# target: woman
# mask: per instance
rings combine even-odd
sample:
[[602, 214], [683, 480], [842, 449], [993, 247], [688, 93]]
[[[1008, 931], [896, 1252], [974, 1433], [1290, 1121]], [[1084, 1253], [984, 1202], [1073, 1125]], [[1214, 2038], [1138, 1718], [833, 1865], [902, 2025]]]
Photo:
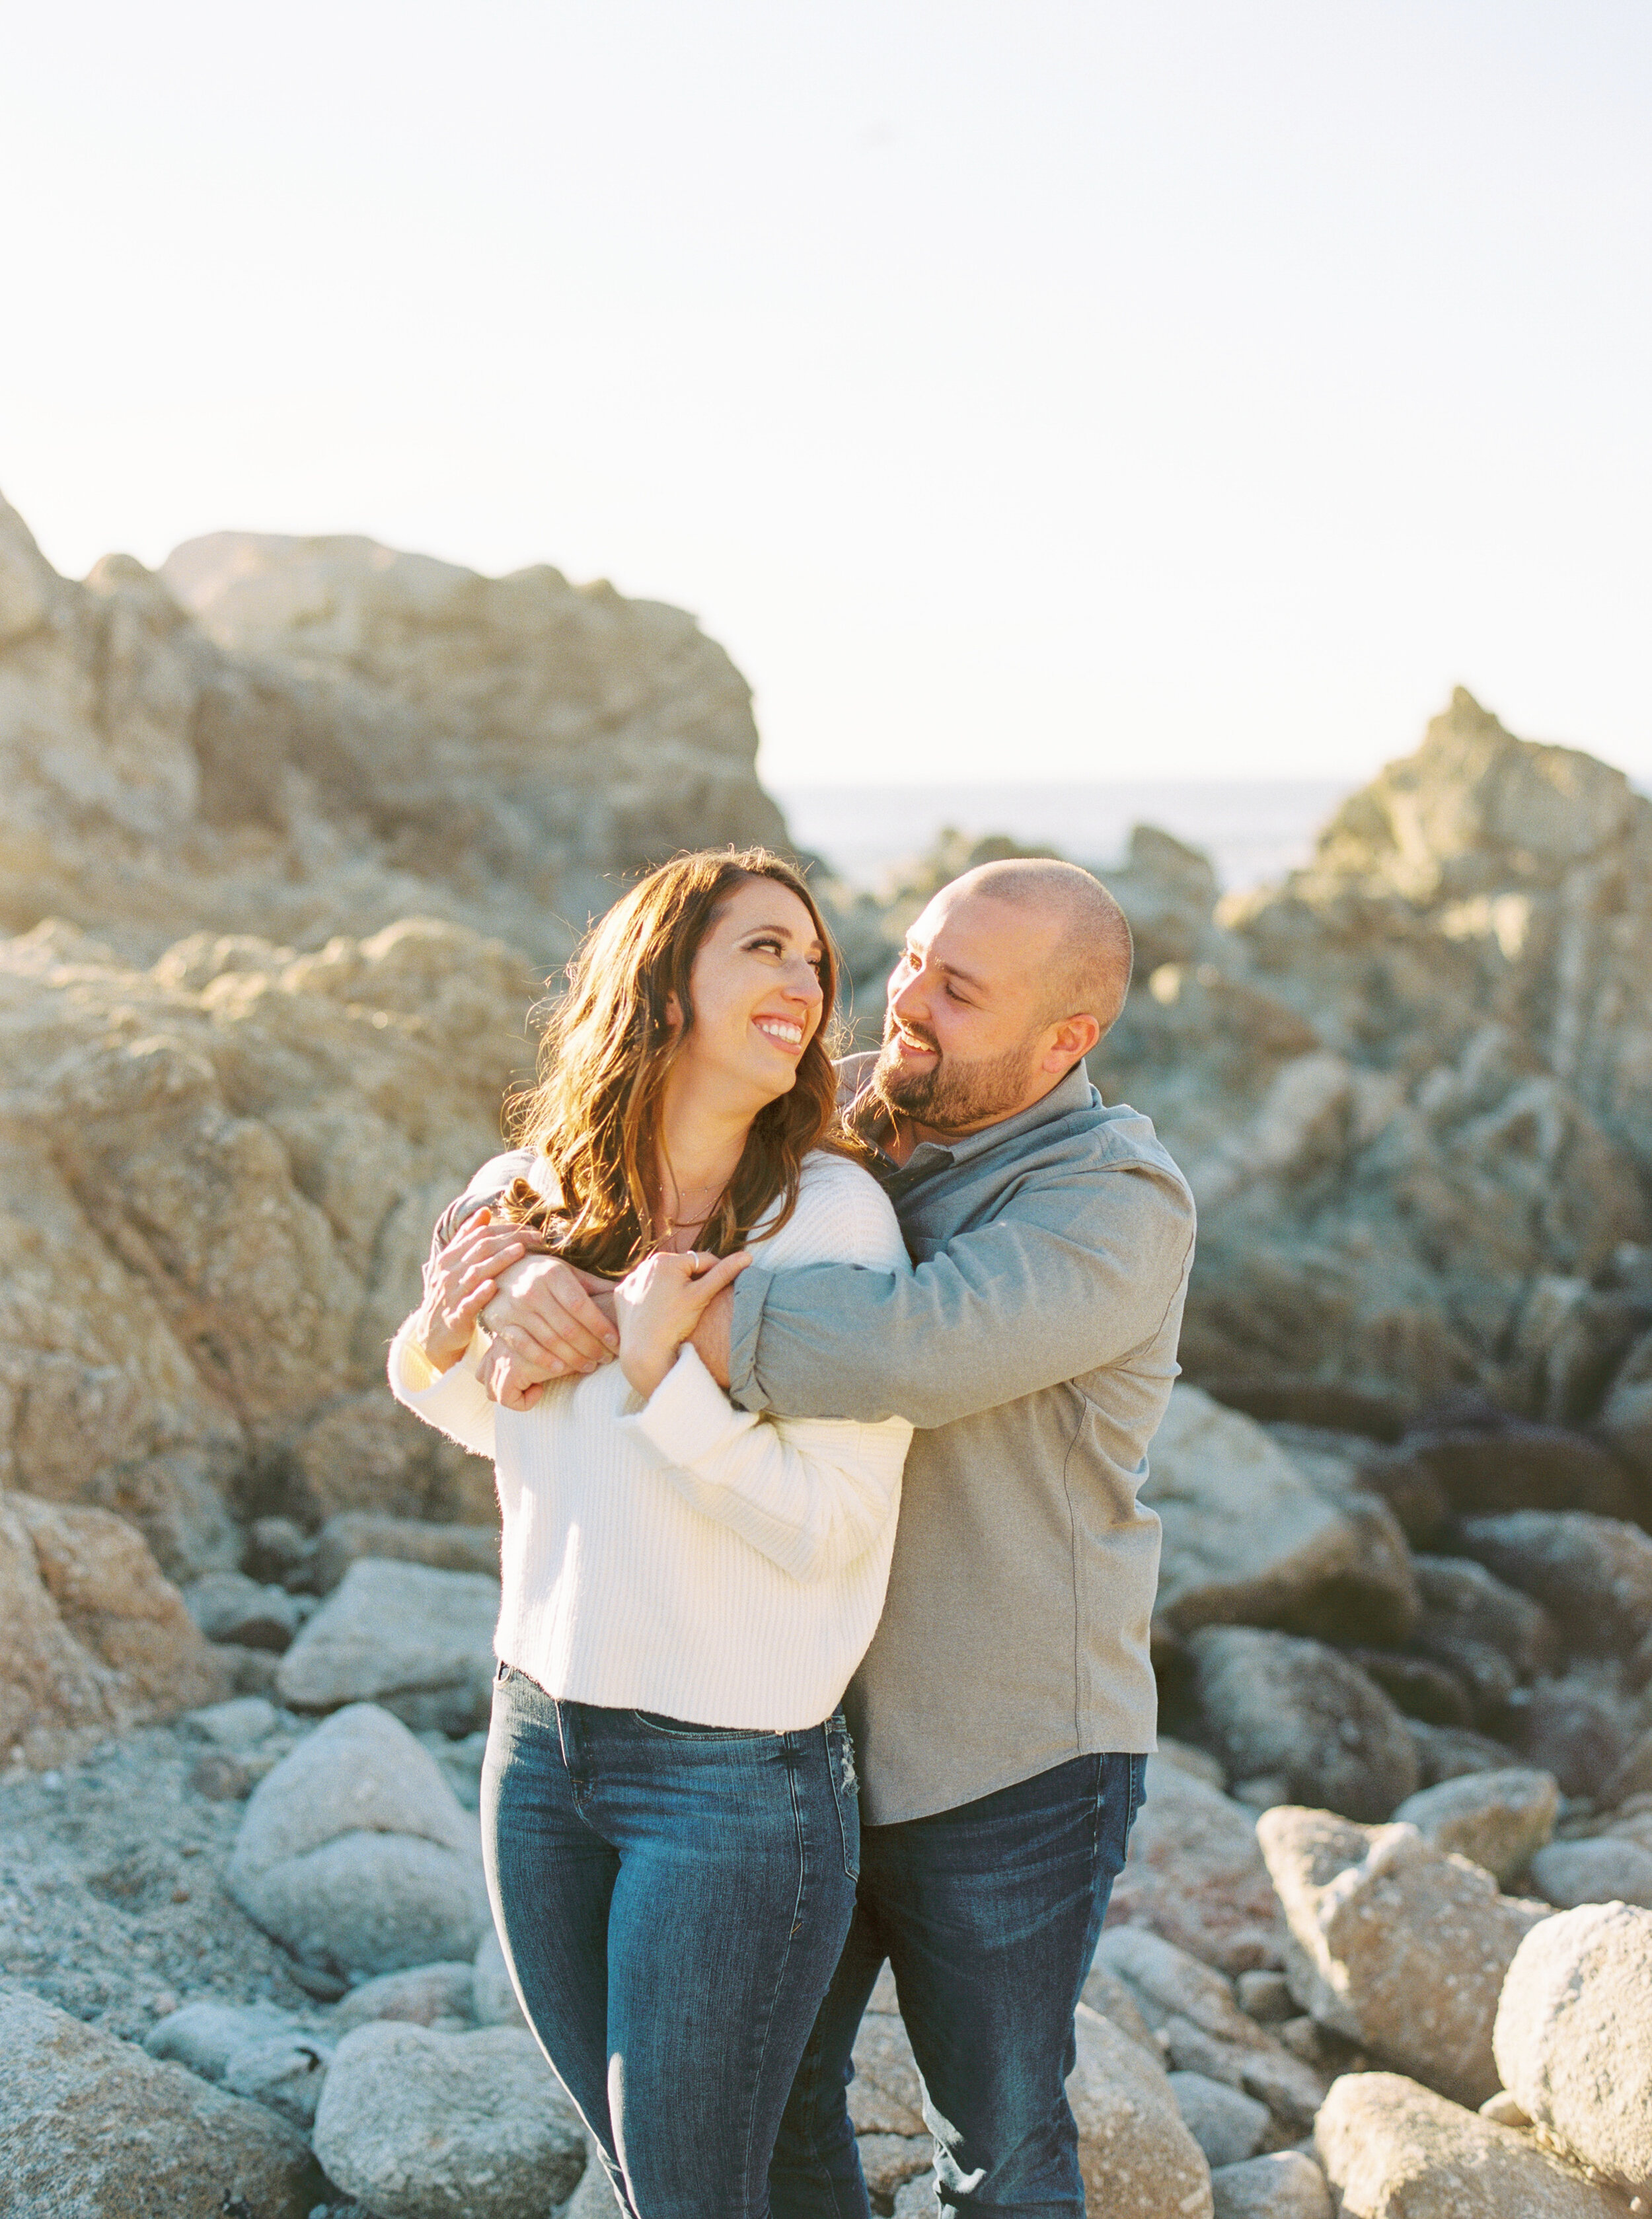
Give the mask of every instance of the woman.
[[[823, 1023], [835, 998], [834, 953], [804, 883], [776, 858], [755, 852], [685, 856], [644, 879], [596, 927], [574, 965], [523, 1122], [532, 1175], [513, 1187], [501, 1226], [479, 1213], [442, 1252], [390, 1357], [391, 1384], [404, 1403], [495, 1465], [503, 1520], [499, 1663], [482, 1791], [483, 1841], [494, 1916], [525, 2013], [596, 2138], [619, 2197], [639, 2219], [725, 2219], [767, 2210], [767, 2167], [784, 2103], [849, 1924], [859, 1855], [859, 1808], [840, 1695], [874, 1632], [888, 1576], [908, 1425], [773, 1421], [735, 1410], [687, 1344], [705, 1303], [752, 1259], [776, 1269], [828, 1259], [908, 1269], [892, 1209], [837, 1128]], [[535, 1231], [578, 1267], [616, 1277], [618, 1364], [554, 1385], [531, 1411], [497, 1408], [475, 1377], [472, 1329], [500, 1271]]]

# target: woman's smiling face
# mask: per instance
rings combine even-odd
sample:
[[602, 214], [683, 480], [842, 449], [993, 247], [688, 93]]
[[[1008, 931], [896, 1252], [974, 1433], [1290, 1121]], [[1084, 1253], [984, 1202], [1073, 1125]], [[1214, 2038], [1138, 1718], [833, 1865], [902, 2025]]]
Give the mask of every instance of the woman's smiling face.
[[695, 954], [690, 979], [695, 1019], [677, 1066], [697, 1079], [717, 1077], [752, 1099], [754, 1110], [792, 1089], [804, 1051], [818, 1029], [824, 1014], [819, 973], [823, 950], [807, 908], [789, 888], [770, 879], [754, 879], [738, 885], [722, 908]]

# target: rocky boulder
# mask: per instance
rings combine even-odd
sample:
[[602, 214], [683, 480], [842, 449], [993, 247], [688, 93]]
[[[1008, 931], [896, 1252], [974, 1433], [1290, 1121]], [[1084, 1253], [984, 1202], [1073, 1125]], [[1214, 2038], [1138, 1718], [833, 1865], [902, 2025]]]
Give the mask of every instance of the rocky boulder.
[[26, 1991], [0, 1988], [0, 2148], [5, 2168], [5, 2209], [10, 2219], [220, 2219], [231, 2210], [255, 2212], [260, 2219], [306, 2219], [323, 2186], [307, 2148], [294, 2128], [262, 2104], [224, 2093], [176, 2064], [154, 2060], [138, 2048], [83, 2023]]
[[[439, 1516], [493, 1515], [491, 1474], [394, 1404], [381, 1379], [383, 1346], [415, 1299], [432, 1217], [496, 1143], [500, 1094], [527, 1056], [522, 1018], [537, 982], [526, 961], [453, 926], [413, 923], [307, 955], [245, 940], [183, 947], [148, 973], [55, 929], [0, 945], [0, 1168], [5, 1178], [11, 1263], [0, 1298], [0, 1480], [38, 1497], [117, 1510], [139, 1526], [169, 1577], [233, 1573], [239, 1544], [230, 1511], [290, 1514], [306, 1526], [351, 1507]], [[349, 1455], [318, 1460], [315, 1440], [349, 1419]]]
[[1466, 1515], [1496, 1514], [1524, 1510], [1580, 1511], [1619, 1519], [1633, 1516], [1637, 1492], [1623, 1464], [1596, 1441], [1567, 1428], [1499, 1416], [1494, 1423], [1466, 1426], [1441, 1426], [1408, 1433], [1402, 1445], [1407, 1454], [1438, 1480], [1455, 1513]]
[[1462, 1530], [1462, 1548], [1503, 1581], [1538, 1599], [1557, 1621], [1570, 1647], [1587, 1654], [1623, 1654], [1641, 1638], [1652, 1615], [1652, 1536], [1630, 1522], [1577, 1511], [1529, 1511], [1464, 1520]]
[[1167, 1623], [1183, 1633], [1205, 1625], [1241, 1623], [1397, 1642], [1406, 1638], [1417, 1614], [1418, 1600], [1403, 1540], [1388, 1552], [1372, 1547], [1358, 1518], [1320, 1492], [1261, 1426], [1191, 1386], [1177, 1384], [1153, 1442], [1148, 1498], [1164, 1526], [1158, 1609]]
[[1423, 1608], [1411, 1640], [1413, 1650], [1451, 1672], [1468, 1693], [1477, 1717], [1500, 1723], [1514, 1690], [1556, 1663], [1560, 1651], [1558, 1630], [1542, 1602], [1501, 1581], [1482, 1565], [1469, 1559], [1420, 1555], [1413, 1560]]
[[125, 1520], [96, 1507], [41, 1502], [22, 1494], [0, 1494], [0, 1756], [47, 1762], [69, 1741], [145, 1719], [166, 1717], [228, 1694], [230, 1670], [203, 1640], [175, 1588], [163, 1577], [141, 1536]]
[[1285, 2149], [1213, 2171], [1212, 2180], [1214, 2219], [1332, 2219], [1330, 2192], [1324, 2173], [1314, 2160], [1301, 2151]]
[[1361, 2073], [1347, 2075], [1333, 2085], [1315, 2127], [1315, 2147], [1346, 2219], [1625, 2219], [1623, 2200], [1514, 2129], [1479, 2116], [1395, 2073]]
[[314, 2148], [331, 2180], [382, 2219], [541, 2219], [573, 2191], [585, 2163], [585, 2134], [577, 2113], [529, 2035], [504, 2026], [458, 2034], [382, 2020], [357, 2029], [341, 2040], [326, 2075], [315, 2121]]
[[1531, 1862], [1531, 1883], [1534, 1893], [1562, 1910], [1617, 1901], [1652, 1911], [1652, 1849], [1630, 1840], [1600, 1837], [1555, 1843], [1542, 1849]]
[[1147, 1797], [1133, 1829], [1126, 1865], [1112, 1891], [1107, 1924], [1150, 1929], [1204, 1963], [1233, 1973], [1279, 1964], [1286, 1936], [1280, 1906], [1257, 1842], [1254, 1814], [1206, 1781], [1157, 1758], [1149, 1764]]
[[245, 1911], [305, 1964], [340, 1972], [370, 1974], [472, 1956], [489, 1918], [475, 1819], [463, 1810], [436, 1761], [398, 1720], [373, 1705], [357, 1704], [338, 1712], [305, 1739], [261, 1781], [251, 1799], [227, 1869], [227, 1886]]
[[1357, 1827], [1326, 1812], [1285, 1807], [1264, 1813], [1257, 1834], [1291, 1930], [1285, 1967], [1295, 1995], [1316, 2021], [1459, 2102], [1477, 2106], [1500, 2085], [1491, 2034], [1505, 1975], [1525, 1935], [1547, 1914], [1546, 1906], [1502, 1897], [1488, 1873], [1427, 1843], [1412, 1825]]
[[1445, 1852], [1454, 1852], [1486, 1868], [1501, 1884], [1522, 1871], [1550, 1838], [1558, 1807], [1559, 1790], [1552, 1775], [1521, 1768], [1512, 1768], [1444, 1781], [1407, 1799], [1394, 1812], [1394, 1822], [1413, 1824], [1426, 1841]]
[[241, 932], [248, 917], [286, 945], [318, 945], [332, 931], [369, 935], [407, 914], [433, 914], [519, 942], [542, 969], [567, 953], [566, 919], [612, 898], [603, 881], [686, 845], [785, 840], [780, 815], [756, 782], [749, 691], [726, 656], [682, 611], [624, 599], [606, 584], [576, 587], [546, 566], [497, 580], [357, 539], [220, 533], [177, 549], [159, 578], [127, 556], [109, 556], [78, 585], [53, 572], [14, 511], [0, 506], [0, 676], [8, 710], [0, 730], [9, 826], [0, 853], [0, 929], [26, 931], [47, 915], [105, 934], [147, 961], [185, 931]]
[[1505, 2085], [1530, 2119], [1562, 2149], [1634, 2194], [1652, 2194], [1652, 1910], [1613, 1903], [1570, 1910], [1543, 1922], [1523, 1941], [1509, 1969], [1495, 2023], [1494, 2044]]
[[1081, 2004], [1075, 2023], [1076, 2064], [1065, 2086], [1078, 2131], [1079, 2160], [1089, 2205], [1117, 2219], [1159, 2219], [1168, 2212], [1182, 2219], [1209, 2219], [1213, 2210], [1208, 2161], [1177, 2107], [1171, 2080], [1151, 2054]]
[[294, 1567], [289, 1583], [324, 1595], [332, 1594], [357, 1561], [364, 1557], [414, 1563], [444, 1570], [466, 1572], [499, 1579], [499, 1536], [496, 1520], [475, 1525], [401, 1518], [382, 1512], [345, 1512], [328, 1519]]
[[1623, 1242], [1644, 1243], [1649, 1228], [1641, 1171], [1652, 1159], [1651, 808], [1621, 774], [1575, 751], [1522, 743], [1460, 689], [1418, 749], [1348, 800], [1326, 829], [1312, 862], [1282, 885], [1222, 899], [1197, 958], [1149, 974], [1104, 1049], [1107, 1091], [1146, 1110], [1190, 1175], [1201, 1210], [1201, 1246], [1183, 1339], [1183, 1364], [1194, 1381], [1269, 1380], [1280, 1386], [1400, 1391], [1415, 1402], [1467, 1379], [1533, 1418], [1550, 1413], [1552, 1286], [1568, 1281], [1605, 1295]]
[[1418, 1758], [1404, 1720], [1395, 1705], [1356, 1664], [1320, 1642], [1234, 1625], [1202, 1630], [1192, 1640], [1197, 1697], [1205, 1726], [1233, 1781], [1266, 1782], [1269, 1801], [1313, 1801], [1354, 1818], [1383, 1818], [1419, 1786]]
[[370, 1557], [355, 1562], [283, 1658], [275, 1682], [281, 1700], [294, 1710], [329, 1711], [348, 1703], [378, 1703], [416, 1728], [457, 1733], [487, 1724], [494, 1665], [493, 1638], [500, 1602], [498, 1577]]

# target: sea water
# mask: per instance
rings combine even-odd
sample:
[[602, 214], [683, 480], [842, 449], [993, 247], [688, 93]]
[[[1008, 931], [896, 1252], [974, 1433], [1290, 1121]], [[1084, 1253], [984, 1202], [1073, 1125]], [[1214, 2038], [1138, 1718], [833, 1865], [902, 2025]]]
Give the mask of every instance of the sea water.
[[1023, 846], [1047, 847], [1104, 872], [1123, 856], [1132, 825], [1151, 824], [1208, 854], [1223, 889], [1240, 889], [1276, 880], [1307, 861], [1319, 832], [1351, 786], [1320, 781], [1183, 782], [1082, 785], [779, 786], [771, 788], [784, 811], [795, 843], [822, 856], [850, 882], [876, 886], [893, 866], [925, 852], [947, 826], [972, 837], [1003, 833]]

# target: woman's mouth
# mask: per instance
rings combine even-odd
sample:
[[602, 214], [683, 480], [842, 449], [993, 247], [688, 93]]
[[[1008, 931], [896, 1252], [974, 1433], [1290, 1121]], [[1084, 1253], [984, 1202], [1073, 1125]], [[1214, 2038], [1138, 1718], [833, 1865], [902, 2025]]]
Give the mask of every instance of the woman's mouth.
[[803, 1048], [804, 1038], [802, 1024], [782, 1018], [768, 1016], [754, 1019], [755, 1026], [764, 1036], [778, 1047], [790, 1053], [798, 1052]]

